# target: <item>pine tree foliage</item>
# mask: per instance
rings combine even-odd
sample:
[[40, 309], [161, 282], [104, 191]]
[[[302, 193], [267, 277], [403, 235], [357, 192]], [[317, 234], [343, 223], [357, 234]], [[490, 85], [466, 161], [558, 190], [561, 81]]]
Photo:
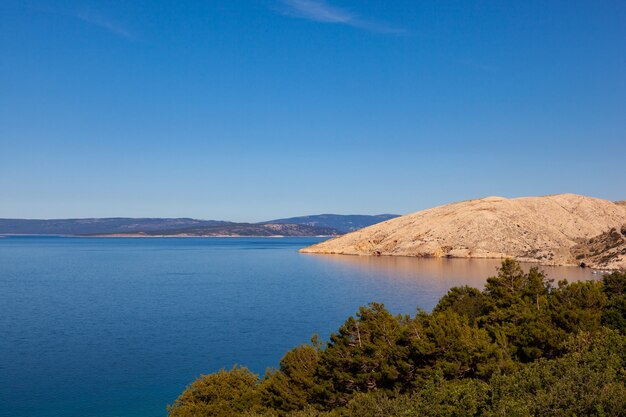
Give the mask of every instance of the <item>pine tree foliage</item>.
[[488, 278], [483, 291], [468, 287], [451, 288], [430, 314], [420, 311], [414, 316], [393, 315], [379, 302], [363, 306], [322, 344], [315, 336], [310, 343], [295, 348], [285, 354], [278, 369], [268, 371], [262, 380], [243, 367], [203, 376], [188, 387], [168, 410], [170, 417], [246, 416], [251, 417], [350, 417], [531, 416], [626, 416], [626, 272], [615, 272], [598, 281], [569, 283], [562, 280], [555, 285], [536, 267], [525, 273], [518, 262], [505, 259], [495, 276]]

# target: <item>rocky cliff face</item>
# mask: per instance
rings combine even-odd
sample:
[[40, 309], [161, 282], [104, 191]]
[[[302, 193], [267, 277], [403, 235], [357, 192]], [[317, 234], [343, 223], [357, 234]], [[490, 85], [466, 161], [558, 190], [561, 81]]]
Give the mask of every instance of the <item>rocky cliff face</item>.
[[[410, 214], [359, 230], [303, 249], [303, 253], [325, 253], [361, 255], [395, 255], [399, 256], [495, 258], [511, 257], [524, 261], [532, 261], [557, 265], [577, 265], [581, 263], [594, 267], [605, 267], [593, 256], [582, 249], [594, 238], [598, 238], [612, 229], [620, 230], [626, 223], [626, 207], [609, 201], [572, 194], [561, 194], [552, 196], [515, 198], [490, 197], [450, 204]], [[620, 255], [611, 262], [611, 267], [619, 267], [625, 255]]]

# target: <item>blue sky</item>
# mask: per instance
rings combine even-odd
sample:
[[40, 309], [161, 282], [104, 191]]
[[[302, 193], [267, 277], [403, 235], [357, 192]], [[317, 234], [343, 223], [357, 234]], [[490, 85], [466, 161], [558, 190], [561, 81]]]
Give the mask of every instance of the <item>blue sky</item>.
[[249, 221], [317, 213], [406, 213], [454, 201], [491, 195], [518, 196], [572, 192], [614, 200], [626, 198], [626, 2], [620, 1], [349, 1], [345, 0], [63, 1], [3, 0], [0, 9], [0, 217], [44, 218], [122, 216], [173, 216]]

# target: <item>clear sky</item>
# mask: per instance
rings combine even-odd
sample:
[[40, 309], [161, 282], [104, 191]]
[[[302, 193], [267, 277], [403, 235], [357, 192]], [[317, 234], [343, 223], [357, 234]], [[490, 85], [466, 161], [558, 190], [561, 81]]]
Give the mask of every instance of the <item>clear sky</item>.
[[512, 197], [570, 192], [614, 200], [626, 198], [626, 1], [322, 0], [85, 1], [1, 0], [0, 5], [0, 217], [41, 218], [127, 216], [188, 217], [250, 221], [316, 213], [407, 213], [449, 202], [492, 195]]

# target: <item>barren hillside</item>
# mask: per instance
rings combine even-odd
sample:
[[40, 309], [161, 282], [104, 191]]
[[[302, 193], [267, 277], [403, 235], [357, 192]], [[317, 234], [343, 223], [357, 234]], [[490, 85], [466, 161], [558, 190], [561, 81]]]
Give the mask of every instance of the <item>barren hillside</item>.
[[[520, 260], [541, 262], [545, 264], [576, 265], [583, 263], [595, 267], [626, 268], [626, 253], [613, 249], [610, 259], [600, 256], [603, 251], [598, 245], [607, 240], [600, 237], [614, 229], [620, 232], [626, 223], [626, 207], [609, 201], [572, 194], [561, 194], [542, 197], [529, 197], [509, 199], [500, 197], [492, 197], [455, 203], [413, 213], [375, 225], [302, 249], [304, 253], [348, 254], [357, 255], [386, 255], [428, 257], [457, 257], [490, 258], [512, 257]], [[595, 247], [587, 251], [584, 247], [592, 241]], [[593, 254], [588, 260], [585, 253]]]

